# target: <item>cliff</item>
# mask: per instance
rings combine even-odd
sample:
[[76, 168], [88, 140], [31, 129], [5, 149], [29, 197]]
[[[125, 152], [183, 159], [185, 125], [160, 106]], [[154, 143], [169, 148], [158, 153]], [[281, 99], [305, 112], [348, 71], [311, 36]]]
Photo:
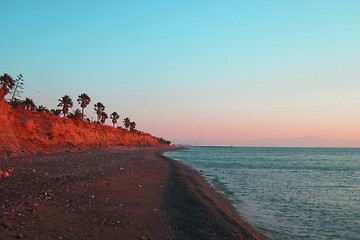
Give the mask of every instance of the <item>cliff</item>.
[[35, 113], [20, 109], [11, 109], [9, 105], [4, 99], [0, 91], [0, 154], [17, 154], [26, 153], [49, 152], [59, 151], [65, 149], [106, 147], [119, 146], [161, 146], [157, 138], [146, 133], [132, 132], [111, 127], [99, 125], [92, 123], [61, 118], [48, 113]]

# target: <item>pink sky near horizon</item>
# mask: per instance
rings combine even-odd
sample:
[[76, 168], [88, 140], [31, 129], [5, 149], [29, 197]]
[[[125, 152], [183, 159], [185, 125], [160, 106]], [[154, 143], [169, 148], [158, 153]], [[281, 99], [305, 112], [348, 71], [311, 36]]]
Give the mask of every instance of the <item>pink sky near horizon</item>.
[[257, 140], [265, 138], [285, 139], [300, 138], [307, 136], [319, 137], [327, 140], [339, 138], [349, 140], [360, 140], [360, 136], [359, 111], [354, 113], [355, 109], [346, 110], [346, 108], [341, 110], [326, 112], [314, 112], [307, 115], [301, 115], [303, 111], [298, 113], [291, 111], [282, 115], [261, 110], [251, 115], [242, 113], [228, 115], [208, 114], [198, 114], [196, 118], [192, 118], [193, 114], [186, 115], [179, 113], [174, 118], [172, 114], [166, 115], [166, 110], [164, 110], [163, 120], [166, 124], [159, 126], [155, 118], [147, 117], [144, 121], [144, 127], [150, 130], [154, 134], [176, 140], [195, 140], [211, 142], [231, 142], [239, 140]]
[[319, 137], [326, 140], [336, 139], [355, 140], [360, 140], [359, 134], [360, 132], [360, 127], [354, 128], [353, 125], [342, 126], [336, 129], [330, 124], [322, 124], [309, 126], [299, 125], [295, 123], [289, 124], [265, 124], [261, 123], [257, 124], [255, 123], [234, 129], [234, 127], [215, 127], [211, 124], [193, 125], [178, 125], [174, 127], [165, 126], [164, 129], [157, 129], [157, 125], [151, 127], [155, 135], [157, 132], [159, 136], [170, 136], [170, 139], [181, 140], [185, 141], [188, 140], [194, 140], [210, 142], [232, 142], [242, 140], [252, 141], [267, 138], [273, 138], [281, 140], [287, 139], [298, 138], [309, 136]]

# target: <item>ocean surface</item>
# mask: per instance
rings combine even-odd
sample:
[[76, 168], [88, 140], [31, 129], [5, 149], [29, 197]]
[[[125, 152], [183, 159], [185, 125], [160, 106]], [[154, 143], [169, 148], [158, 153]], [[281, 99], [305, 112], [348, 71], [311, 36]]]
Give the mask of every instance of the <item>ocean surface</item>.
[[164, 153], [165, 155], [184, 163], [194, 169], [200, 171], [202, 175], [229, 199], [242, 218], [272, 239], [360, 239], [360, 149], [340, 148], [257, 148], [235, 147], [192, 147], [187, 150]]

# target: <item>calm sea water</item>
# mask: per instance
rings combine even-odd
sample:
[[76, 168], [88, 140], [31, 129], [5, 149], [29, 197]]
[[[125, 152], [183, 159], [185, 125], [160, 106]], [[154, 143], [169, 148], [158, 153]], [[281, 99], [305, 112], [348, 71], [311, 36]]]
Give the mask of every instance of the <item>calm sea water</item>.
[[167, 156], [180, 161], [191, 167], [200, 171], [219, 190], [223, 192], [232, 203], [243, 219], [273, 239], [360, 239], [360, 149], [328, 148], [255, 148], [233, 147], [192, 147], [187, 150], [166, 153]]

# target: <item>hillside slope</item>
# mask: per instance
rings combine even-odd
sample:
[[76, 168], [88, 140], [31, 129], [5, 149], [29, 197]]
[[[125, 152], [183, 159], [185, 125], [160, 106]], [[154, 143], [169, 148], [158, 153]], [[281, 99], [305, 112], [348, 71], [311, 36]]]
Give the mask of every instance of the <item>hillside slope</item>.
[[35, 113], [19, 109], [11, 109], [9, 105], [4, 99], [0, 91], [0, 154], [13, 154], [44, 152], [52, 152], [65, 149], [78, 148], [110, 147], [113, 146], [161, 146], [156, 137], [151, 136], [150, 134], [138, 132], [132, 132], [125, 130], [118, 129], [108, 126], [103, 126], [87, 122], [77, 121], [58, 117], [51, 114], [41, 113]]

